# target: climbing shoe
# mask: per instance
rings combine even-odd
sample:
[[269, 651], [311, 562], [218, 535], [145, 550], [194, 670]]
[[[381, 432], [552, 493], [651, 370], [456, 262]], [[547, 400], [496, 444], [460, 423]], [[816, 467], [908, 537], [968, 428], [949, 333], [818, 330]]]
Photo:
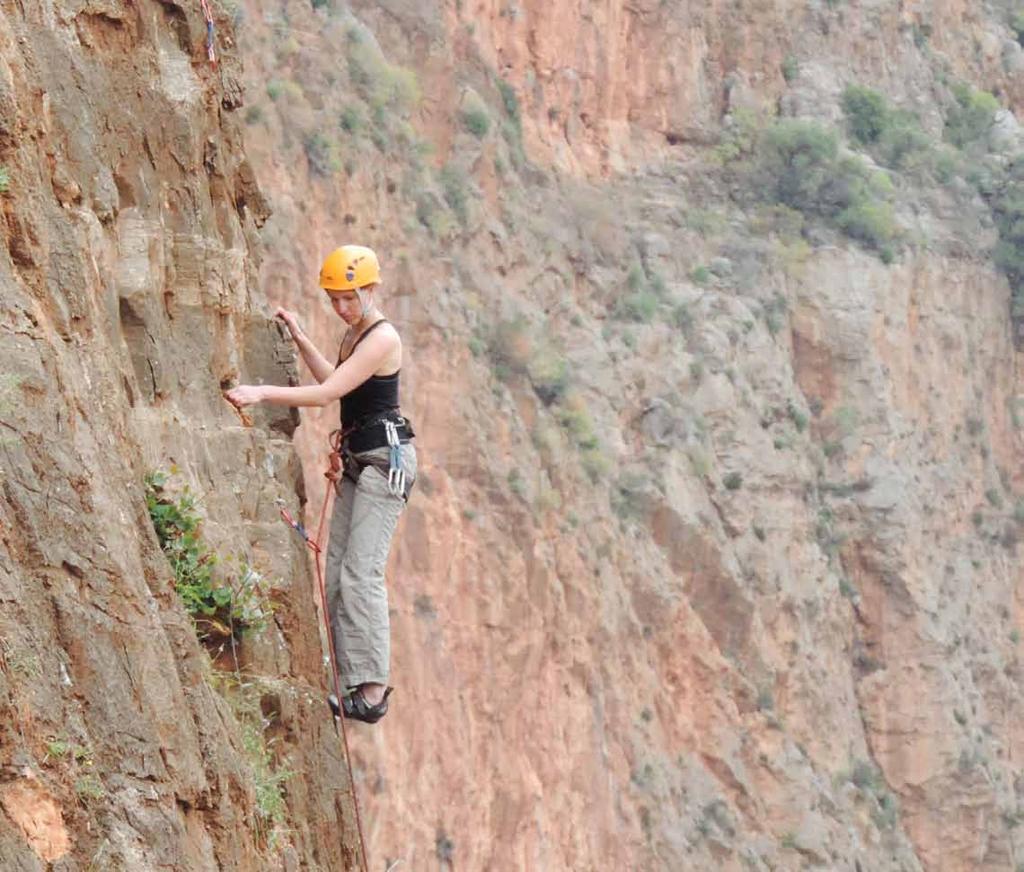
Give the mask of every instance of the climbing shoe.
[[388, 698], [392, 691], [393, 687], [387, 687], [380, 703], [371, 706], [365, 699], [360, 689], [356, 689], [343, 698], [342, 705], [345, 717], [369, 723], [376, 723], [388, 712]]

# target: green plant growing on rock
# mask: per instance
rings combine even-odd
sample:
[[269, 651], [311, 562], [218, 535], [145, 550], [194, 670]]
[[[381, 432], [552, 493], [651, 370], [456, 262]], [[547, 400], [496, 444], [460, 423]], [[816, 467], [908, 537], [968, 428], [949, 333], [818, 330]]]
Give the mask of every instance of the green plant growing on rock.
[[4, 166], [0, 166], [0, 195], [8, 192], [10, 184], [10, 175], [8, 169]]
[[465, 173], [454, 164], [449, 163], [444, 166], [440, 173], [440, 181], [445, 201], [452, 210], [461, 225], [465, 226], [468, 222], [469, 185]]
[[793, 82], [797, 77], [799, 73], [799, 63], [793, 55], [787, 55], [784, 59], [781, 65], [781, 73], [784, 79], [788, 83]]
[[977, 144], [982, 144], [986, 141], [1000, 103], [988, 92], [976, 90], [964, 83], [955, 83], [952, 88], [954, 103], [947, 116], [944, 132], [945, 139], [960, 149], [967, 149]]
[[101, 780], [94, 774], [87, 774], [75, 780], [74, 789], [76, 794], [84, 803], [101, 800], [106, 796], [106, 791]]
[[349, 104], [344, 107], [341, 112], [339, 118], [339, 126], [345, 131], [351, 134], [357, 133], [362, 129], [365, 124], [365, 119], [363, 113], [357, 104]]
[[303, 147], [311, 170], [316, 176], [329, 177], [338, 173], [342, 170], [343, 164], [337, 142], [320, 131], [315, 131], [306, 135], [303, 140]]
[[218, 576], [217, 567], [222, 561], [204, 542], [201, 529], [202, 521], [195, 498], [187, 488], [176, 500], [165, 492], [168, 476], [160, 472], [146, 474], [144, 482], [147, 508], [161, 547], [168, 559], [174, 572], [176, 589], [186, 609], [200, 625], [221, 636], [237, 638], [246, 630], [257, 631], [264, 629], [273, 610], [261, 576], [250, 566], [243, 563], [226, 579]]
[[650, 323], [656, 315], [659, 305], [658, 297], [650, 291], [642, 290], [619, 298], [615, 306], [615, 311], [618, 316], [627, 320], [642, 323]]
[[999, 234], [999, 238], [994, 254], [995, 262], [1008, 278], [1012, 293], [1011, 311], [1015, 318], [1024, 317], [1024, 156], [1019, 156], [1007, 167], [1004, 180], [990, 200]]
[[1024, 10], [1018, 10], [1011, 15], [1009, 25], [1015, 36], [1019, 44], [1024, 45]]
[[346, 46], [350, 78], [361, 96], [373, 107], [388, 108], [400, 113], [407, 113], [417, 105], [422, 95], [415, 71], [389, 63], [370, 34], [361, 27], [353, 26], [348, 31]]
[[490, 128], [490, 119], [487, 113], [481, 109], [472, 109], [466, 111], [461, 114], [461, 120], [463, 125], [466, 130], [479, 139], [485, 137]]
[[851, 134], [856, 141], [863, 145], [872, 145], [878, 141], [888, 125], [891, 112], [883, 95], [869, 88], [857, 84], [846, 87], [841, 97], [841, 104], [847, 119]]
[[870, 169], [860, 157], [840, 157], [838, 139], [834, 131], [810, 121], [787, 119], [775, 123], [764, 134], [760, 151], [760, 160], [756, 180], [775, 202], [810, 216], [822, 218], [851, 237], [883, 253], [895, 237], [895, 223], [891, 205], [892, 183], [885, 174]]
[[897, 169], [914, 169], [931, 165], [935, 160], [930, 139], [913, 114], [890, 106], [882, 94], [864, 86], [852, 85], [844, 90], [841, 101], [851, 136], [860, 145], [864, 147], [880, 162]]

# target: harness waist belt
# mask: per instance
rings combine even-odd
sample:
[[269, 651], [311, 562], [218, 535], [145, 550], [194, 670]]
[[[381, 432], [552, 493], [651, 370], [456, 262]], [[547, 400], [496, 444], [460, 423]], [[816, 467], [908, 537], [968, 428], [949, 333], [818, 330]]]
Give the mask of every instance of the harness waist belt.
[[393, 423], [401, 444], [408, 442], [415, 436], [411, 423], [400, 415], [396, 414], [377, 418], [359, 425], [351, 432], [344, 437], [342, 444], [346, 451], [356, 454], [388, 446], [387, 431], [386, 426], [388, 422]]

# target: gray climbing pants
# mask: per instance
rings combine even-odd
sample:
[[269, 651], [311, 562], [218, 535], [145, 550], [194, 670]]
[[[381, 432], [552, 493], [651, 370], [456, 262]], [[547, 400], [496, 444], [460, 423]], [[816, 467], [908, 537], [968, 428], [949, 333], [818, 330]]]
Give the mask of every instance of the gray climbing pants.
[[[333, 509], [326, 560], [327, 605], [343, 692], [364, 683], [387, 684], [390, 659], [390, 634], [388, 601], [384, 573], [391, 542], [406, 500], [389, 492], [386, 475], [373, 465], [363, 466], [356, 483], [346, 475], [338, 479], [336, 501]], [[401, 445], [402, 464], [410, 487], [416, 476], [417, 458], [412, 442]], [[387, 461], [388, 449], [384, 447], [353, 456], [361, 462], [373, 459]]]

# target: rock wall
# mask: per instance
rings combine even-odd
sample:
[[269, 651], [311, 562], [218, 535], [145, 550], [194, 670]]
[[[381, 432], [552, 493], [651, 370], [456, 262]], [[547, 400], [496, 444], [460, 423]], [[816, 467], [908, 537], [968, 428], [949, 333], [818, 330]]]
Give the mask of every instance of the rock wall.
[[[387, 719], [351, 733], [372, 866], [455, 869], [1013, 869], [1021, 862], [1020, 657], [1020, 388], [1009, 324], [1009, 288], [987, 255], [995, 234], [967, 193], [909, 194], [901, 214], [909, 240], [891, 263], [815, 227], [795, 239], [768, 225], [723, 172], [714, 148], [739, 108], [837, 122], [844, 84], [867, 81], [939, 136], [942, 77], [964, 78], [1020, 109], [1021, 53], [1001, 4], [913, 3], [418, 4], [389, 0], [351, 5], [237, 4], [216, 9], [222, 66], [207, 65], [199, 10], [174, 6], [5, 7], [0, 26], [0, 165], [5, 167], [0, 426], [2, 462], [0, 857], [5, 868], [356, 868], [356, 839], [340, 746], [322, 707], [323, 668], [307, 557], [277, 517], [277, 501], [320, 507], [323, 446], [337, 407], [291, 415], [259, 409], [250, 428], [219, 397], [224, 383], [302, 379], [263, 302], [292, 306], [329, 356], [341, 335], [314, 282], [321, 257], [343, 240], [373, 244], [384, 256], [384, 307], [405, 337], [404, 404], [417, 426], [422, 471], [389, 564], [395, 696]], [[208, 538], [222, 551], [241, 550], [274, 582], [275, 626], [243, 644], [238, 680], [255, 683], [277, 763], [286, 770], [287, 828], [267, 840], [240, 729], [175, 594], [141, 498], [144, 473], [170, 466], [203, 500]]]
[[[262, 114], [246, 128], [248, 149], [275, 205], [262, 280], [271, 298], [297, 309], [328, 354], [337, 347], [338, 329], [308, 290], [322, 254], [349, 238], [377, 246], [385, 257], [384, 309], [406, 336], [405, 404], [419, 427], [422, 479], [404, 520], [390, 569], [396, 693], [389, 719], [357, 737], [356, 758], [370, 788], [371, 854], [421, 867], [488, 869], [1006, 869], [1019, 863], [1020, 766], [1016, 758], [1020, 567], [1017, 555], [1017, 360], [1010, 338], [1007, 283], [981, 252], [994, 241], [972, 204], [942, 195], [904, 217], [927, 242], [890, 264], [826, 236], [808, 247], [764, 229], [731, 195], [713, 152], [736, 109], [841, 122], [838, 95], [852, 81], [878, 87], [941, 138], [940, 79], [965, 78], [1020, 109], [1021, 53], [1001, 8], [959, 4], [585, 4], [373, 2], [317, 11], [245, 5], [240, 44], [265, 65], [246, 90]], [[368, 146], [342, 117], [366, 88], [338, 61], [354, 29], [418, 75], [423, 97], [409, 121], [432, 148], [428, 166], [464, 171], [471, 197], [463, 226], [437, 234], [399, 145]], [[345, 171], [324, 174], [289, 145], [285, 117], [338, 140]], [[634, 266], [662, 281], [654, 319], [624, 317], [620, 304]], [[305, 414], [298, 435], [312, 492], [335, 409]], [[515, 93], [527, 163], [517, 162], [501, 83]], [[285, 109], [263, 95], [267, 79], [300, 86]], [[482, 100], [492, 127], [479, 137], [462, 120]], [[313, 83], [325, 68], [336, 74], [326, 90]]]
[[[297, 510], [301, 472], [289, 441], [296, 422], [291, 414], [258, 412], [255, 426], [246, 427], [220, 394], [228, 381], [294, 378], [292, 364], [255, 288], [257, 228], [268, 216], [233, 117], [242, 97], [237, 58], [228, 50], [216, 69], [206, 62], [200, 9], [169, 3], [4, 4], [0, 16], [0, 162], [8, 172], [8, 190], [0, 196], [0, 373], [0, 809], [0, 865], [5, 869], [158, 869], [357, 868], [352, 807], [340, 745], [322, 699], [322, 668], [311, 578], [303, 549], [277, 517], [277, 501]], [[256, 784], [235, 714], [215, 688], [219, 679], [181, 604], [146, 510], [142, 478], [156, 469], [171, 471], [178, 488], [188, 484], [201, 503], [206, 536], [221, 553], [242, 555], [270, 579], [278, 607], [269, 631], [242, 645], [234, 678], [255, 687], [277, 765], [288, 770], [288, 831], [271, 845], [257, 820]]]

